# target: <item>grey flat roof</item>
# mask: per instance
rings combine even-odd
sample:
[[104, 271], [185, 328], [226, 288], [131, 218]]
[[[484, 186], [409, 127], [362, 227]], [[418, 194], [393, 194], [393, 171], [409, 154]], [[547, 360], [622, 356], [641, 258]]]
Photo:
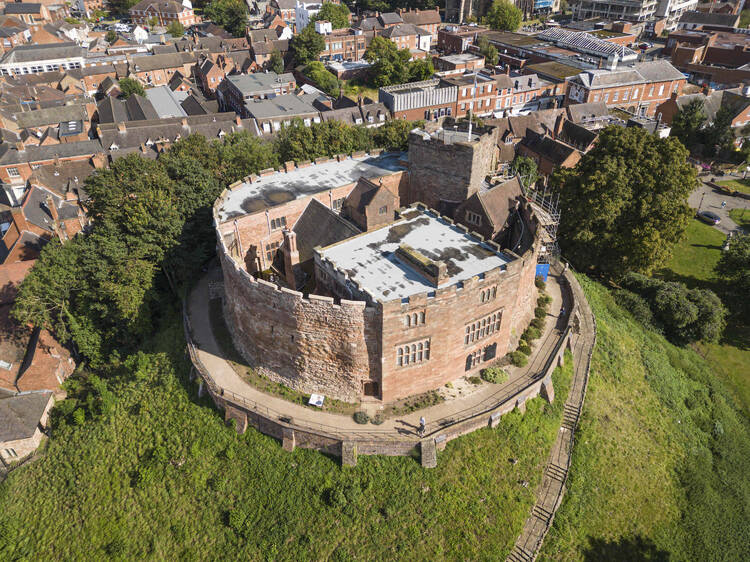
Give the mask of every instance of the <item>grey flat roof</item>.
[[432, 261], [446, 263], [448, 277], [437, 288], [446, 287], [508, 264], [511, 258], [493, 249], [462, 230], [428, 211], [415, 210], [406, 211], [403, 218], [382, 228], [368, 232], [320, 250], [321, 258], [329, 260], [338, 268], [346, 271], [349, 278], [371, 294], [376, 300], [389, 301], [435, 290], [435, 286], [412, 267], [401, 261], [395, 253], [401, 244], [406, 244]]
[[[160, 118], [179, 117], [186, 116], [187, 114], [180, 104], [182, 101], [177, 93], [172, 91], [170, 87], [165, 85], [144, 90], [147, 98]], [[181, 91], [182, 99], [187, 98], [187, 93]]]
[[300, 116], [319, 113], [312, 103], [319, 96], [312, 94], [295, 95], [293, 94], [285, 94], [270, 99], [256, 100], [246, 100], [245, 106], [251, 116], [257, 119], [266, 119], [280, 117], [287, 117], [290, 119], [296, 116]]
[[360, 177], [373, 178], [391, 174], [406, 169], [400, 161], [405, 155], [399, 153], [385, 153], [377, 157], [367, 156], [360, 158], [348, 158], [340, 162], [334, 161], [311, 165], [286, 172], [279, 172], [268, 176], [256, 178], [252, 183], [244, 183], [227, 194], [219, 211], [219, 219], [223, 221], [269, 208], [292, 200], [356, 182]]
[[256, 92], [262, 92], [275, 89], [290, 82], [294, 82], [294, 76], [290, 73], [286, 73], [278, 75], [274, 72], [257, 72], [259, 73], [248, 74], [230, 75], [225, 78], [234, 85], [244, 96]]

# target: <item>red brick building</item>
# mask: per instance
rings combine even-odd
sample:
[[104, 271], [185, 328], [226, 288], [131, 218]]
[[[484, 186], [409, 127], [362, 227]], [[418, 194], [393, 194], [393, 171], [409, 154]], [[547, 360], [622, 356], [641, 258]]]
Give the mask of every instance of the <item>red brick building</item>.
[[159, 25], [166, 26], [173, 22], [178, 22], [187, 28], [200, 21], [190, 6], [173, 0], [141, 0], [129, 10], [130, 15], [134, 24], [141, 25], [148, 25], [151, 20], [155, 19]]

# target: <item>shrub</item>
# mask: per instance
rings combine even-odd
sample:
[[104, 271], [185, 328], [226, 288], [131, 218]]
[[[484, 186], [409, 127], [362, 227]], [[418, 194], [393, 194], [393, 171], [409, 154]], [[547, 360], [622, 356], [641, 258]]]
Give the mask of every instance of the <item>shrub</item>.
[[367, 424], [369, 420], [369, 417], [367, 413], [363, 411], [358, 411], [353, 414], [353, 418], [356, 423], [361, 424]]
[[528, 342], [522, 339], [519, 343], [517, 350], [527, 356], [531, 355], [532, 350]]
[[322, 90], [327, 94], [333, 97], [339, 97], [339, 82], [335, 75], [328, 71], [322, 63], [318, 61], [313, 61], [308, 64], [302, 73], [311, 80]]
[[517, 350], [510, 354], [510, 360], [513, 365], [517, 367], [523, 367], [527, 365], [528, 361], [528, 357], [521, 352]]
[[469, 382], [474, 385], [478, 385], [482, 383], [482, 379], [478, 376], [469, 376], [471, 377], [467, 377], [468, 382]]
[[524, 332], [521, 337], [522, 340], [526, 340], [527, 342], [531, 342], [541, 337], [541, 331], [533, 326], [529, 326]]
[[85, 412], [83, 408], [78, 408], [74, 410], [72, 415], [74, 423], [79, 426], [83, 425], [85, 421]]
[[328, 488], [324, 493], [324, 499], [326, 504], [331, 507], [336, 508], [343, 508], [349, 502], [344, 491], [339, 488]]
[[541, 319], [546, 317], [547, 313], [546, 309], [541, 307], [536, 307], [534, 313], [535, 317]]
[[545, 323], [545, 319], [543, 318], [535, 318], [530, 322], [530, 326], [537, 329], [541, 331], [544, 327]]
[[494, 366], [486, 368], [481, 371], [481, 378], [490, 383], [497, 384], [503, 383], [507, 380], [508, 376], [506, 372], [502, 368]]
[[552, 301], [552, 297], [545, 293], [539, 296], [537, 300], [537, 306], [540, 307], [547, 309]]
[[629, 311], [636, 321], [648, 328], [654, 329], [654, 320], [652, 312], [647, 301], [641, 296], [626, 289], [616, 290], [615, 297], [618, 303], [624, 308]]
[[544, 290], [546, 286], [546, 282], [544, 280], [541, 276], [537, 276], [535, 279], [535, 286], [540, 290]]
[[374, 425], [380, 425], [385, 422], [385, 418], [381, 413], [377, 413], [374, 417], [370, 419], [370, 423]]

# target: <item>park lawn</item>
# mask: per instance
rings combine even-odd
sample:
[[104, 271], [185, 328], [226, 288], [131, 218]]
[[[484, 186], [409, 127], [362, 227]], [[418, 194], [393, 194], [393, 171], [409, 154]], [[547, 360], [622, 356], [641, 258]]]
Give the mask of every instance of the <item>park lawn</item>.
[[750, 209], [733, 209], [729, 211], [729, 215], [736, 224], [750, 234]]
[[576, 439], [567, 491], [538, 559], [547, 561], [724, 560], [746, 559], [750, 528], [750, 459], [750, 421], [735, 408], [722, 382], [712, 375], [712, 367], [690, 348], [678, 348], [654, 332], [647, 331], [628, 314], [602, 286], [583, 278], [581, 282], [597, 319], [597, 342], [591, 365], [589, 386]]
[[[693, 220], [688, 227], [686, 238], [675, 247], [673, 258], [666, 269], [659, 272], [659, 276], [666, 279], [684, 282], [689, 287], [698, 287], [711, 289], [721, 296], [724, 283], [716, 277], [714, 270], [721, 256], [722, 246], [726, 238], [724, 234], [716, 229], [697, 220]], [[746, 413], [750, 416], [750, 342], [750, 328], [745, 320], [735, 315], [731, 315], [724, 336], [719, 343], [699, 343], [695, 345], [697, 351], [712, 364], [714, 373], [725, 381]]]
[[738, 179], [736, 180], [726, 180], [716, 182], [720, 185], [746, 194], [750, 194], [750, 179]]
[[12, 473], [0, 488], [0, 560], [133, 560], [146, 558], [160, 560], [439, 560], [443, 559], [502, 560], [508, 554], [530, 512], [548, 455], [558, 431], [572, 372], [572, 356], [552, 375], [558, 398], [552, 405], [539, 398], [529, 401], [525, 415], [513, 412], [503, 417], [496, 429], [483, 429], [447, 444], [435, 469], [426, 470], [412, 457], [360, 457], [357, 467], [342, 468], [338, 460], [312, 450], [283, 451], [279, 442], [250, 428], [239, 437], [205, 396], [199, 400], [195, 381], [190, 383], [179, 316], [175, 315], [130, 368], [110, 380], [114, 402], [106, 414], [77, 426], [57, 422], [43, 458]]

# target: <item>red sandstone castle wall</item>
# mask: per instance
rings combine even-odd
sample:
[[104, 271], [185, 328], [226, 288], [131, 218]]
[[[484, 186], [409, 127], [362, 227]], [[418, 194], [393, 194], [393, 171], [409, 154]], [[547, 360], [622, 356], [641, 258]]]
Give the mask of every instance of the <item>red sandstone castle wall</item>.
[[335, 305], [332, 299], [313, 295], [307, 300], [298, 292], [279, 288], [275, 285], [254, 278], [236, 266], [220, 244], [219, 252], [224, 276], [225, 301], [225, 317], [236, 347], [249, 363], [271, 379], [303, 392], [317, 392], [333, 398], [353, 402], [360, 397], [364, 383], [379, 364], [379, 350], [375, 336], [378, 312], [373, 308], [366, 308], [364, 302], [342, 301], [341, 305]]

